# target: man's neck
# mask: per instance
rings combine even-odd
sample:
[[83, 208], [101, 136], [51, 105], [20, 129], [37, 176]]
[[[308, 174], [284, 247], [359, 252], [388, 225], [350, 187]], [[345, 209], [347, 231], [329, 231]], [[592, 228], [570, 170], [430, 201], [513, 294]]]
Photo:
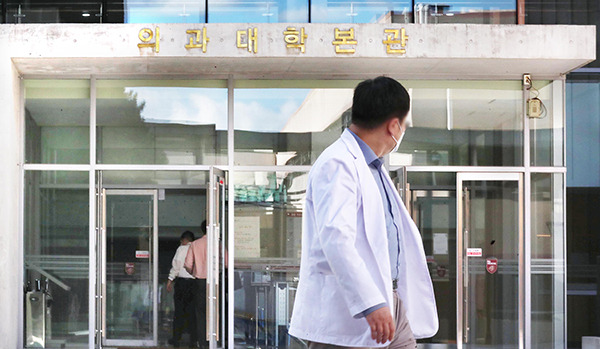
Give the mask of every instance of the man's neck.
[[353, 132], [369, 146], [373, 151], [377, 157], [382, 157], [390, 150], [386, 148], [388, 147], [384, 141], [382, 140], [386, 139], [382, 137], [381, 130], [377, 129], [373, 129], [373, 130], [361, 128], [355, 124], [351, 124], [349, 128]]

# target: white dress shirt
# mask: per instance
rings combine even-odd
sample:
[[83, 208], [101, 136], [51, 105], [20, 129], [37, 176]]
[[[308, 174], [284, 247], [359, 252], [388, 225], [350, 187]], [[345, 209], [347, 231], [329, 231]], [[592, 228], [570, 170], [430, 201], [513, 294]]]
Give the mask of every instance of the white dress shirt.
[[193, 279], [194, 277], [185, 270], [184, 265], [186, 256], [191, 243], [187, 243], [189, 244], [179, 246], [172, 261], [172, 267], [169, 274], [169, 280], [173, 281], [176, 277], [181, 278]]

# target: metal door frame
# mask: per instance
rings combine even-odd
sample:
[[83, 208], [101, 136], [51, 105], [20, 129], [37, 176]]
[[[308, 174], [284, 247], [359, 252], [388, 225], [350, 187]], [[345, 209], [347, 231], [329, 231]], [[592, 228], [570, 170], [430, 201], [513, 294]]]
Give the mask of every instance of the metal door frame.
[[[225, 192], [227, 182], [226, 171], [211, 165], [209, 173], [209, 190], [207, 190], [208, 209], [207, 230], [207, 311], [208, 318], [206, 331], [210, 349], [224, 348], [228, 333], [225, 327], [225, 321], [227, 314], [225, 313], [226, 305], [225, 281], [226, 249], [224, 239], [226, 232], [226, 208], [225, 203], [227, 199]], [[223, 270], [218, 269], [222, 264]], [[219, 280], [219, 273], [220, 272], [221, 277]], [[219, 262], [223, 259], [223, 263]]]
[[463, 349], [463, 325], [464, 321], [463, 306], [463, 293], [464, 273], [463, 266], [465, 254], [463, 236], [463, 210], [464, 204], [462, 192], [464, 181], [514, 181], [518, 183], [518, 239], [519, 243], [518, 250], [519, 255], [518, 260], [518, 334], [519, 348], [524, 349], [525, 339], [524, 335], [525, 331], [524, 321], [525, 319], [525, 275], [524, 236], [524, 198], [523, 173], [517, 172], [456, 172], [457, 226], [456, 234], [457, 244], [457, 263], [456, 267], [457, 273], [457, 282], [456, 286], [457, 290], [457, 349]]
[[[100, 295], [99, 299], [101, 312], [101, 336], [100, 347], [105, 346], [158, 346], [158, 190], [154, 189], [111, 189], [101, 188], [100, 196], [101, 206], [101, 216], [98, 221], [102, 223], [99, 229], [100, 238], [99, 239], [100, 261], [99, 266], [101, 270], [100, 275]], [[147, 195], [153, 197], [153, 220], [152, 253], [153, 283], [152, 287], [153, 291], [153, 340], [108, 339], [106, 337], [106, 267], [106, 251], [107, 249], [106, 236], [107, 217], [106, 212], [106, 199], [108, 195], [138, 195], [142, 196]]]

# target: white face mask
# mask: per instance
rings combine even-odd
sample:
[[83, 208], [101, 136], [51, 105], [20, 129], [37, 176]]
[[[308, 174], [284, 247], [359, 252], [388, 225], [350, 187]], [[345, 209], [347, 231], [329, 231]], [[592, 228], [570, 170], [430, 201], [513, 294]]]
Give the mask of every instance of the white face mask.
[[[398, 150], [405, 133], [404, 129], [403, 131], [402, 129], [402, 133], [398, 140], [396, 139], [393, 134], [391, 135], [394, 140], [396, 143], [394, 147], [391, 151], [390, 153], [394, 153]], [[401, 129], [400, 123], [399, 126]]]

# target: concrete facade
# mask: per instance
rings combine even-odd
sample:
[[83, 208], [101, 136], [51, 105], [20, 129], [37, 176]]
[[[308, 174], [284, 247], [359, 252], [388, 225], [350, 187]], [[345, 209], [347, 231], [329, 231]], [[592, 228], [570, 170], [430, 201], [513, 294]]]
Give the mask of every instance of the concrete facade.
[[[560, 79], [562, 75], [595, 59], [595, 26], [512, 26], [451, 24], [443, 25], [356, 24], [352, 25], [312, 24], [201, 24], [193, 28], [188, 24], [53, 25], [0, 25], [0, 173], [0, 196], [2, 200], [0, 207], [0, 266], [0, 348], [17, 348], [20, 342], [22, 283], [22, 238], [20, 231], [22, 216], [21, 172], [23, 143], [21, 125], [21, 77], [102, 77], [123, 78], [134, 77], [157, 78], [224, 78], [231, 76], [238, 78], [316, 79], [359, 78], [381, 74], [417, 79], [520, 79], [523, 73], [530, 73], [536, 79]], [[405, 55], [387, 54], [383, 44], [384, 30], [390, 28], [405, 28], [409, 37]], [[333, 44], [335, 28], [346, 30], [355, 27], [355, 54], [336, 54]], [[307, 29], [306, 54], [285, 47], [283, 32], [290, 26]], [[161, 27], [160, 52], [148, 48], [137, 48], [139, 29]], [[236, 31], [258, 27], [258, 53], [252, 53], [236, 46]], [[190, 37], [185, 30], [207, 28], [210, 40], [206, 54], [197, 49], [187, 50], [184, 46]]]

